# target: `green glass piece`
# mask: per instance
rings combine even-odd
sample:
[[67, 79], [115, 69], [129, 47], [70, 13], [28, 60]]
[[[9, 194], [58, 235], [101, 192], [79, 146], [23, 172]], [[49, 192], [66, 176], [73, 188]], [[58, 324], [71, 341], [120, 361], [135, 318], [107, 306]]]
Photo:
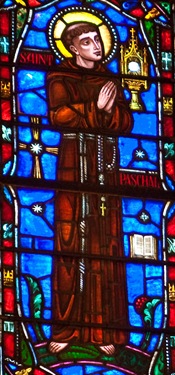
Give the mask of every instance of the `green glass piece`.
[[147, 20], [142, 21], [144, 22], [145, 28], [149, 38], [150, 43], [154, 46], [155, 44], [155, 34], [154, 25], [153, 21]]
[[85, 359], [94, 359], [98, 357], [99, 357], [100, 353], [99, 352], [93, 345], [89, 345], [85, 347], [78, 346], [74, 345], [72, 345], [67, 351], [62, 354], [60, 354], [60, 358], [63, 360], [70, 359], [78, 359], [76, 360]]
[[163, 1], [159, 4], [163, 7], [161, 8], [164, 8], [169, 15], [171, 12], [171, 4], [169, 2], [165, 2]]
[[159, 355], [155, 366], [154, 369], [153, 375], [164, 375], [165, 372], [163, 371], [165, 370], [164, 365], [164, 360], [165, 360], [163, 351], [162, 349]]
[[165, 143], [164, 147], [165, 153], [165, 158], [171, 159], [175, 157], [175, 143]]
[[23, 28], [25, 24], [25, 22], [27, 18], [27, 9], [26, 9], [22, 7], [18, 9], [17, 14], [17, 38], [19, 38], [23, 29]]
[[22, 339], [20, 344], [21, 346], [21, 357], [23, 365], [33, 366], [31, 365], [33, 365], [33, 361], [31, 353], [29, 347], [28, 343], [23, 339]]
[[41, 312], [43, 300], [42, 295], [39, 284], [38, 283], [34, 278], [30, 276], [26, 276], [26, 278], [29, 284], [30, 290], [32, 311], [31, 312], [34, 318], [40, 318], [41, 316]]

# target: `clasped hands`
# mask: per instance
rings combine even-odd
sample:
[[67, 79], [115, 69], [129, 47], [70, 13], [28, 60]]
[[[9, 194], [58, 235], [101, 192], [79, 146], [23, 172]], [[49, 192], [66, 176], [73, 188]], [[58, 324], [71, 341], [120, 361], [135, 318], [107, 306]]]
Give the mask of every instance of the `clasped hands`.
[[97, 105], [98, 109], [103, 110], [109, 113], [111, 113], [115, 98], [116, 98], [117, 90], [116, 86], [113, 81], [108, 81], [101, 89], [98, 96]]

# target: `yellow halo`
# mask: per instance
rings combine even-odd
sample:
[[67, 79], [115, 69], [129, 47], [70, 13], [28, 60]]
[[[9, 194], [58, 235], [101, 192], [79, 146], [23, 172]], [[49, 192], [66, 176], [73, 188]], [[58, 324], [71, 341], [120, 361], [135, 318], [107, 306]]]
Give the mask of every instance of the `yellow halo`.
[[70, 7], [68, 12], [64, 14], [59, 14], [52, 20], [52, 26], [54, 22], [54, 27], [52, 27], [54, 40], [56, 48], [56, 53], [66, 58], [70, 58], [73, 56], [67, 49], [64, 45], [62, 41], [62, 34], [66, 27], [70, 26], [72, 24], [85, 22], [89, 23], [94, 24], [98, 27], [103, 43], [104, 47], [104, 53], [105, 57], [109, 56], [111, 51], [114, 47], [112, 41], [112, 29], [108, 26], [106, 24], [103, 17], [89, 9], [88, 8], [89, 12], [81, 8], [77, 10], [70, 11]]

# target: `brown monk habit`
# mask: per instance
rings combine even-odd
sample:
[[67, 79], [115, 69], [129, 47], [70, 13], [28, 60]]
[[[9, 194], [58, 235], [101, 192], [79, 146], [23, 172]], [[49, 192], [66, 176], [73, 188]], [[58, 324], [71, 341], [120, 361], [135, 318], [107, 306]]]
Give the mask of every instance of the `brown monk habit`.
[[[120, 331], [107, 328], [111, 325], [118, 328], [127, 323], [127, 309], [125, 291], [125, 271], [122, 263], [113, 262], [113, 257], [122, 256], [122, 247], [119, 240], [120, 236], [119, 203], [116, 197], [104, 197], [97, 194], [60, 192], [57, 197], [56, 204], [57, 242], [56, 246], [59, 256], [54, 265], [53, 278], [53, 319], [59, 323], [53, 328], [53, 341], [68, 342], [74, 340], [80, 343], [113, 344], [125, 343], [127, 338], [125, 334]], [[69, 181], [83, 183], [116, 186], [116, 142], [114, 137], [90, 134], [91, 129], [98, 128], [113, 130], [115, 135], [119, 133], [125, 133], [131, 131], [131, 116], [124, 99], [122, 89], [119, 83], [115, 81], [117, 88], [117, 95], [111, 114], [97, 109], [97, 99], [100, 90], [108, 80], [105, 76], [105, 70], [100, 64], [93, 71], [93, 76], [89, 69], [81, 69], [82, 75], [72, 59], [63, 63], [62, 67], [66, 73], [57, 72], [49, 73], [48, 78], [48, 87], [50, 118], [53, 125], [72, 128], [72, 132], [63, 135], [60, 150], [58, 172], [58, 180], [63, 181]], [[73, 128], [80, 129], [79, 133], [75, 134]], [[83, 133], [83, 129], [89, 129], [89, 133]]]

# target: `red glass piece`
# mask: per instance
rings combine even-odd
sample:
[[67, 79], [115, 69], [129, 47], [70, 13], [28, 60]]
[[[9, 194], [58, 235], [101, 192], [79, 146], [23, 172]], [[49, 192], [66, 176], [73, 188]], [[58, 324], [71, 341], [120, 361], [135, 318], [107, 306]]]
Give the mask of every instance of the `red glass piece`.
[[46, 375], [46, 372], [42, 371], [38, 369], [35, 369], [33, 373], [33, 375]]
[[175, 281], [175, 267], [169, 267], [168, 270], [168, 276], [170, 281]]
[[42, 3], [40, 1], [34, 0], [28, 0], [28, 3], [29, 7], [35, 7], [40, 5]]
[[3, 240], [3, 244], [1, 244], [5, 247], [9, 247], [8, 248], [13, 246], [13, 241], [11, 240]]
[[173, 94], [173, 88], [172, 84], [166, 83], [162, 85], [162, 91], [163, 95], [168, 95], [172, 96]]
[[8, 35], [9, 33], [10, 28], [9, 27], [9, 14], [6, 12], [0, 12], [0, 34], [3, 35]]
[[169, 310], [170, 308], [169, 313], [169, 327], [175, 327], [175, 303], [170, 303]]
[[174, 237], [175, 235], [175, 214], [169, 221], [167, 225], [167, 235], [172, 236]]
[[2, 67], [0, 70], [0, 75], [1, 77], [6, 79], [10, 79], [10, 69], [6, 67]]
[[118, 6], [120, 6], [122, 5], [118, 2], [120, 1], [114, 0], [113, 0], [110, 2]]
[[2, 118], [2, 120], [9, 121], [11, 120], [11, 110], [10, 101], [5, 101], [5, 100], [1, 102]]
[[4, 355], [7, 356], [12, 357], [14, 356], [15, 344], [15, 338], [13, 333], [9, 333], [5, 332], [4, 335]]
[[12, 148], [11, 144], [3, 144], [2, 147], [2, 161], [5, 162], [11, 158], [12, 156]]
[[3, 255], [3, 264], [6, 265], [13, 265], [14, 263], [14, 254], [11, 252], [5, 252]]
[[172, 48], [172, 40], [171, 31], [169, 30], [163, 30], [161, 34], [162, 49], [168, 51], [166, 50], [171, 50]]
[[133, 10], [130, 12], [131, 15], [136, 17], [139, 18], [143, 18], [145, 14], [142, 8], [138, 8]]
[[163, 78], [166, 78], [171, 79], [172, 77], [172, 72], [162, 71], [162, 73], [161, 74]]
[[8, 62], [9, 60], [9, 56], [6, 55], [2, 55], [1, 53], [0, 57], [0, 61], [4, 62]]
[[175, 371], [175, 349], [173, 348], [171, 348], [171, 370], [174, 371]]
[[172, 117], [164, 116], [163, 120], [163, 124], [164, 134], [165, 136], [169, 136], [170, 137], [174, 135], [174, 128], [173, 119]]
[[14, 297], [14, 290], [10, 288], [4, 288], [4, 311], [7, 313], [13, 313], [14, 311], [14, 304], [15, 300]]
[[3, 201], [2, 204], [2, 217], [4, 221], [12, 221], [13, 219], [13, 213], [12, 206], [10, 205], [5, 201]]

